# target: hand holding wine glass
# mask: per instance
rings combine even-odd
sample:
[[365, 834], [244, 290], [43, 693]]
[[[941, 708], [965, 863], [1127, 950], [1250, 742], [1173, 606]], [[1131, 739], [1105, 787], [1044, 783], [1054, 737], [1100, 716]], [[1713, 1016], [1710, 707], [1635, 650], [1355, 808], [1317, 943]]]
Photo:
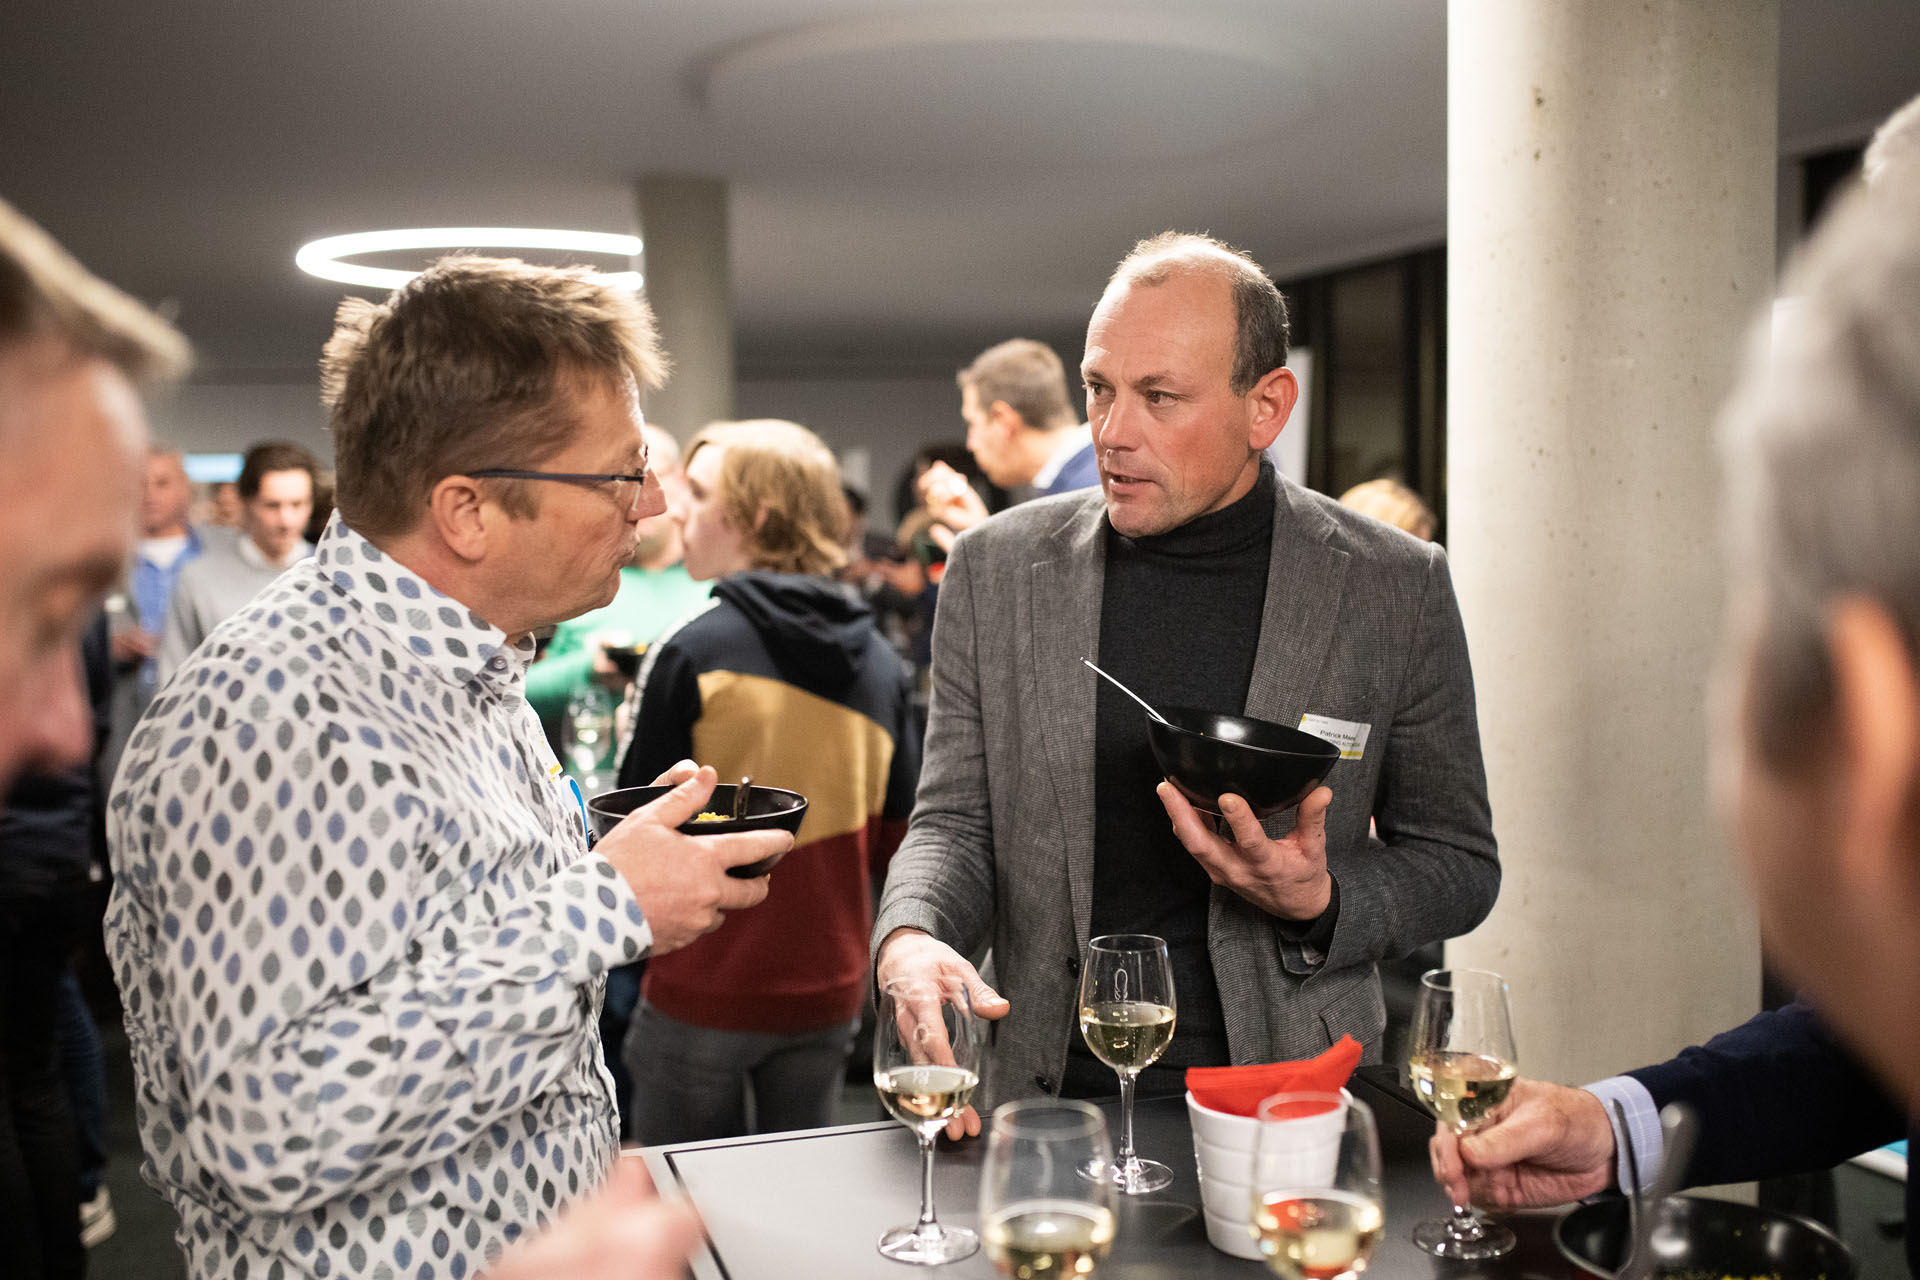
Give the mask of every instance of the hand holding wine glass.
[[994, 1112], [981, 1183], [980, 1216], [986, 1251], [1000, 1272], [1017, 1280], [1050, 1280], [1091, 1275], [1108, 1253], [1115, 1231], [1114, 1186], [1107, 1178], [1087, 1179], [1080, 1170], [1111, 1165], [1112, 1155], [1103, 1114], [1088, 1103], [1070, 1100], [1030, 1099], [1003, 1105]]
[[873, 1050], [873, 1072], [876, 1090], [891, 1115], [915, 1132], [920, 1145], [921, 1177], [920, 1213], [916, 1224], [887, 1231], [876, 1246], [887, 1258], [918, 1265], [937, 1265], [970, 1256], [980, 1247], [977, 1235], [968, 1229], [943, 1226], [935, 1218], [932, 1190], [933, 1146], [938, 1131], [967, 1106], [978, 1081], [984, 1038], [965, 985], [946, 980], [896, 979], [881, 988]]
[[1286, 1280], [1344, 1280], [1363, 1271], [1384, 1230], [1384, 1208], [1378, 1140], [1371, 1109], [1342, 1093], [1279, 1093], [1261, 1103], [1252, 1167], [1253, 1231], [1270, 1269]]
[[1164, 939], [1149, 935], [1111, 935], [1091, 939], [1082, 969], [1079, 1022], [1092, 1054], [1116, 1070], [1121, 1090], [1122, 1118], [1120, 1150], [1109, 1168], [1098, 1171], [1126, 1194], [1143, 1194], [1169, 1186], [1173, 1176], [1165, 1165], [1137, 1157], [1132, 1140], [1134, 1085], [1139, 1072], [1158, 1059], [1172, 1039], [1176, 1018], [1176, 1003], [1169, 956]]
[[[1432, 970], [1423, 975], [1411, 1031], [1409, 1070], [1416, 1093], [1442, 1123], [1462, 1135], [1487, 1125], [1511, 1089], [1517, 1068], [1507, 984], [1499, 974], [1478, 970]], [[1458, 1260], [1482, 1260], [1502, 1256], [1515, 1246], [1514, 1233], [1501, 1226], [1481, 1222], [1466, 1203], [1455, 1202], [1451, 1218], [1422, 1221], [1413, 1232], [1414, 1243], [1433, 1256]]]

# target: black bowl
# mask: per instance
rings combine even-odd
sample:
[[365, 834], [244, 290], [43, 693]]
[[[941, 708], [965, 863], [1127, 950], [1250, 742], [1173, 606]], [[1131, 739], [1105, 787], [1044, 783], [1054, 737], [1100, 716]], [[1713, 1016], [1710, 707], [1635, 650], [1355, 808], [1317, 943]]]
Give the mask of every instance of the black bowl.
[[[779, 829], [796, 834], [808, 807], [808, 799], [797, 792], [753, 784], [745, 817], [702, 821], [690, 820], [680, 825], [677, 830], [690, 835], [715, 835], [733, 832]], [[604, 837], [629, 814], [664, 795], [674, 788], [663, 784], [615, 790], [592, 798], [586, 803], [597, 837]], [[737, 784], [717, 784], [704, 812], [730, 814]], [[777, 854], [762, 861], [730, 868], [728, 874], [741, 878], [752, 878], [767, 873], [785, 854]]]
[[[1847, 1247], [1827, 1229], [1804, 1219], [1744, 1204], [1695, 1196], [1674, 1196], [1665, 1203], [1652, 1238], [1655, 1280], [1665, 1277], [1777, 1277], [1781, 1280], [1852, 1280], [1858, 1269]], [[1626, 1200], [1610, 1199], [1585, 1204], [1567, 1214], [1555, 1227], [1555, 1239], [1561, 1253], [1583, 1271], [1612, 1280], [1630, 1247], [1629, 1212]]]
[[1282, 725], [1246, 717], [1211, 713], [1183, 707], [1161, 708], [1168, 723], [1148, 718], [1149, 741], [1160, 770], [1197, 809], [1218, 815], [1220, 796], [1229, 793], [1241, 796], [1262, 819], [1296, 805], [1322, 783], [1340, 755], [1339, 747], [1315, 735]]

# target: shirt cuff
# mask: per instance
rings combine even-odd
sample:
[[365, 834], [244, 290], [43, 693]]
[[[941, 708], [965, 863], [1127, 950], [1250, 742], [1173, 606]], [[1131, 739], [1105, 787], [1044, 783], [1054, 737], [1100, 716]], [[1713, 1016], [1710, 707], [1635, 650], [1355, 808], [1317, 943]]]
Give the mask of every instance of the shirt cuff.
[[[1623, 1190], [1631, 1184], [1626, 1154], [1631, 1148], [1641, 1172], [1641, 1191], [1651, 1190], [1653, 1173], [1658, 1169], [1663, 1151], [1663, 1136], [1657, 1107], [1649, 1091], [1637, 1080], [1627, 1076], [1614, 1076], [1582, 1087], [1598, 1098], [1605, 1110], [1614, 1135], [1616, 1151], [1616, 1183]], [[1614, 1101], [1619, 1102], [1626, 1115], [1627, 1127], [1624, 1132], [1613, 1108]]]
[[1324, 965], [1339, 915], [1340, 897], [1337, 878], [1332, 878], [1329, 904], [1320, 916], [1311, 921], [1290, 921], [1276, 918], [1275, 925], [1279, 938], [1283, 970], [1297, 976], [1307, 976], [1316, 972]]

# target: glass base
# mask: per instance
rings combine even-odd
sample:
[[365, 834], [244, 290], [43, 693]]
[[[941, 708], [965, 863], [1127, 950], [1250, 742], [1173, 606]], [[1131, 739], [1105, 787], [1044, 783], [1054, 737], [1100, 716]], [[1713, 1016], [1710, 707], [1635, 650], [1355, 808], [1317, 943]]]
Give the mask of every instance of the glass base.
[[893, 1260], [913, 1265], [939, 1265], [967, 1258], [980, 1248], [977, 1233], [965, 1228], [948, 1227], [934, 1222], [923, 1228], [915, 1226], [900, 1227], [887, 1231], [877, 1242], [878, 1252]]
[[1123, 1194], [1140, 1195], [1162, 1190], [1171, 1184], [1173, 1178], [1170, 1168], [1158, 1162], [1134, 1157], [1127, 1161], [1102, 1162], [1090, 1161], [1080, 1166], [1078, 1170], [1081, 1177], [1089, 1181], [1107, 1181]]
[[1416, 1246], [1432, 1256], [1453, 1260], [1475, 1261], [1501, 1257], [1515, 1249], [1516, 1240], [1513, 1232], [1503, 1226], [1474, 1219], [1474, 1230], [1469, 1234], [1455, 1218], [1425, 1220], [1416, 1224], [1411, 1237]]

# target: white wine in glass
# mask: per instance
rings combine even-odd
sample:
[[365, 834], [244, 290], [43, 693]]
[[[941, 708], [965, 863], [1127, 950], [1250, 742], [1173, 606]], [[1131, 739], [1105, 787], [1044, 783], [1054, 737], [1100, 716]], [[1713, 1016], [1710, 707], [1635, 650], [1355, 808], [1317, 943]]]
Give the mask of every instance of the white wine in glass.
[[932, 1180], [934, 1141], [938, 1132], [967, 1106], [978, 1083], [984, 1037], [963, 983], [941, 980], [899, 979], [889, 983], [880, 991], [873, 1051], [873, 1079], [880, 1098], [893, 1117], [915, 1132], [920, 1147], [921, 1175], [920, 1214], [915, 1224], [887, 1230], [878, 1241], [878, 1251], [894, 1260], [917, 1265], [938, 1265], [968, 1257], [980, 1248], [975, 1232], [938, 1223], [934, 1210]]
[[1383, 1233], [1385, 1220], [1378, 1139], [1370, 1109], [1342, 1093], [1282, 1093], [1266, 1099], [1260, 1107], [1252, 1170], [1254, 1235], [1270, 1269], [1286, 1280], [1344, 1280], [1364, 1270]]
[[1107, 1179], [1088, 1180], [1079, 1171], [1089, 1164], [1105, 1167], [1112, 1159], [1104, 1116], [1090, 1104], [1071, 1100], [1031, 1099], [1002, 1105], [992, 1116], [981, 1183], [980, 1214], [985, 1250], [1001, 1274], [1020, 1280], [1091, 1276], [1108, 1253], [1115, 1233], [1114, 1187]]
[[[1423, 975], [1411, 1029], [1408, 1068], [1415, 1092], [1441, 1122], [1462, 1135], [1484, 1126], [1509, 1093], [1518, 1067], [1507, 984], [1499, 974], [1478, 969], [1431, 970]], [[1514, 1234], [1503, 1226], [1482, 1222], [1467, 1204], [1455, 1204], [1450, 1218], [1421, 1221], [1413, 1231], [1414, 1244], [1438, 1258], [1472, 1261], [1497, 1258], [1515, 1248]]]
[[1158, 1059], [1171, 1041], [1176, 1023], [1176, 998], [1165, 940], [1152, 935], [1109, 935], [1091, 939], [1082, 968], [1079, 1023], [1091, 1053], [1118, 1073], [1121, 1096], [1121, 1141], [1115, 1161], [1099, 1172], [1125, 1194], [1142, 1194], [1168, 1187], [1173, 1177], [1166, 1165], [1137, 1157], [1132, 1141], [1132, 1114], [1137, 1074]]

